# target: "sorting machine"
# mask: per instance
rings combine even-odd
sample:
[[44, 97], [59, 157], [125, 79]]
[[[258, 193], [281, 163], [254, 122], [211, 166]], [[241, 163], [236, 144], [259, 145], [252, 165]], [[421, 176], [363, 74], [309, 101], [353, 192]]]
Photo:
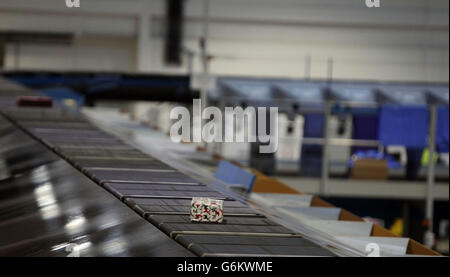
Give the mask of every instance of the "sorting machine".
[[[303, 236], [269, 219], [261, 213], [221, 192], [217, 191], [100, 129], [77, 112], [56, 104], [49, 99], [41, 97], [35, 92], [0, 78], [0, 256], [72, 256], [74, 251], [81, 256], [307, 256], [335, 256], [333, 249], [318, 245]], [[193, 196], [208, 197], [224, 200], [225, 221], [220, 224], [202, 224], [189, 221], [190, 200]]]

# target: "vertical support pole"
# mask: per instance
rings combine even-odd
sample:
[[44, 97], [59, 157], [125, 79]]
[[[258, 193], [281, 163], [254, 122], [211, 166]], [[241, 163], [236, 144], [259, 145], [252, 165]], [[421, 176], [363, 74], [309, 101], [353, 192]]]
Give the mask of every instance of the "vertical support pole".
[[[328, 195], [328, 189], [327, 184], [328, 186], [329, 172], [329, 151], [330, 135], [328, 131], [329, 122], [331, 113], [331, 110], [333, 102], [329, 99], [329, 95], [325, 95], [326, 99], [324, 117], [323, 135], [324, 137], [322, 147], [322, 164], [321, 179], [319, 191], [321, 195]], [[330, 56], [327, 63], [327, 90], [326, 94], [329, 94], [331, 90], [331, 86], [333, 75], [333, 60]]]
[[327, 77], [328, 85], [332, 85], [331, 84], [333, 77], [333, 72], [334, 62], [333, 58], [329, 57], [327, 63]]
[[[225, 156], [225, 154], [223, 150], [224, 146], [223, 147], [224, 143], [218, 143], [214, 142], [214, 149], [213, 147], [214, 152], [218, 153], [223, 156]], [[218, 101], [218, 108], [222, 111], [224, 110], [225, 106], [226, 106], [225, 101], [223, 97], [220, 97]], [[222, 129], [222, 134], [225, 134], [225, 124], [223, 124]], [[225, 120], [224, 118], [223, 120]]]
[[430, 104], [430, 117], [428, 141], [429, 159], [428, 163], [427, 182], [427, 192], [426, 201], [425, 216], [428, 224], [427, 229], [425, 233], [424, 242], [427, 247], [431, 248], [434, 244], [433, 222], [434, 208], [434, 190], [435, 174], [435, 170], [434, 155], [436, 151], [435, 143], [436, 139], [437, 111], [437, 107], [436, 104]]
[[326, 195], [328, 192], [327, 187], [329, 176], [329, 140], [329, 131], [328, 133], [329, 120], [331, 112], [332, 102], [328, 99], [325, 105], [324, 118], [324, 122], [323, 131], [324, 137], [322, 147], [322, 164], [321, 179], [319, 193], [322, 195]]
[[[202, 37], [200, 42], [201, 50], [201, 59], [203, 72], [202, 73], [201, 86], [200, 90], [201, 102], [201, 111], [203, 111], [207, 105], [207, 95], [209, 84], [209, 72], [208, 49], [208, 44], [209, 24], [210, 0], [204, 0], [203, 11], [203, 32]], [[202, 141], [202, 146], [206, 147], [206, 143]], [[203, 124], [200, 125], [203, 126]]]
[[305, 79], [308, 80], [311, 78], [311, 55], [309, 54], [308, 53], [305, 57]]
[[207, 96], [209, 68], [208, 55], [208, 44], [209, 22], [209, 10], [210, 0], [204, 0], [203, 11], [203, 28], [202, 32], [203, 32], [201, 40], [201, 59], [203, 72], [202, 81], [201, 92], [202, 108], [206, 107]]

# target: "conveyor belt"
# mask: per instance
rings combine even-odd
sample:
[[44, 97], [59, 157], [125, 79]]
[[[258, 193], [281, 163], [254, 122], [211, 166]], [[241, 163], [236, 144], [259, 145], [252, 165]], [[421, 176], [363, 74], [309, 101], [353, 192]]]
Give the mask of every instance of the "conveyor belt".
[[[130, 197], [125, 199], [125, 202], [143, 216], [154, 214], [168, 214], [189, 215], [190, 199], [186, 199], [162, 198], [134, 198]], [[247, 206], [236, 201], [225, 201], [224, 208], [224, 214], [228, 216], [234, 215], [245, 216], [258, 216], [259, 214], [255, 211], [251, 209]]]
[[[203, 185], [187, 185], [159, 184], [145, 184], [123, 183], [105, 183], [104, 187], [119, 198], [123, 199], [128, 198], [160, 198], [183, 199], [190, 199], [193, 197], [206, 197], [220, 199], [224, 199], [225, 196]], [[189, 211], [189, 206], [187, 206], [185, 210]]]
[[[14, 173], [10, 172], [0, 180], [0, 256], [67, 256], [72, 253], [66, 251], [66, 246], [73, 245], [79, 247], [82, 256], [192, 256], [191, 252], [173, 241], [156, 228], [134, 213], [127, 207], [94, 183], [88, 178], [41, 144], [0, 117], [0, 159], [6, 164], [2, 171], [13, 169]], [[13, 144], [13, 148], [7, 147]]]
[[176, 240], [199, 256], [226, 256], [239, 255], [243, 256], [248, 255], [252, 256], [256, 254], [260, 256], [299, 256], [303, 255], [314, 256], [326, 256], [330, 253], [324, 249], [318, 248], [312, 243], [302, 238], [272, 237], [240, 237], [224, 235], [186, 235], [182, 234], [176, 236]]
[[[63, 212], [71, 209], [70, 203], [84, 209], [86, 225], [91, 229], [92, 237], [103, 231], [100, 226], [117, 223], [122, 230], [113, 238], [119, 240], [130, 239], [130, 252], [119, 251], [118, 255], [188, 255], [192, 253], [201, 256], [237, 256], [241, 255], [264, 256], [270, 255], [291, 256], [333, 256], [332, 252], [307, 241], [300, 235], [266, 218], [246, 205], [236, 201], [132, 147], [92, 125], [80, 115], [60, 107], [40, 108], [16, 107], [12, 100], [0, 102], [0, 110], [5, 118], [0, 121], [0, 136], [8, 141], [0, 146], [0, 158], [6, 159], [7, 169], [15, 174], [29, 174], [50, 167], [59, 167], [49, 171], [56, 174], [44, 182], [51, 184], [48, 189], [55, 189], [58, 197], [64, 198], [61, 203]], [[24, 208], [19, 200], [26, 197], [31, 202], [36, 202], [36, 183], [29, 180], [33, 176], [11, 175], [0, 183], [1, 196], [0, 201], [0, 225], [6, 226], [1, 228], [0, 255], [52, 255], [51, 249], [57, 242], [68, 241], [65, 226], [61, 218], [45, 219], [42, 214], [45, 208], [31, 204]], [[224, 199], [225, 221], [221, 224], [204, 224], [190, 222], [188, 215], [190, 200], [194, 196], [201, 196]], [[106, 237], [98, 234], [99, 239], [90, 241], [96, 251], [87, 252], [92, 255], [106, 255], [110, 252], [98, 250]], [[40, 226], [52, 225], [50, 232], [55, 240], [45, 238], [46, 230], [37, 228], [33, 230], [33, 224]], [[26, 247], [17, 247], [13, 245], [27, 244], [27, 240], [40, 242], [32, 245], [36, 251], [27, 252]], [[158, 245], [167, 244], [167, 248], [159, 253], [153, 251], [156, 238]], [[141, 219], [129, 214], [133, 210], [149, 221], [145, 225]], [[111, 193], [132, 209], [124, 209], [118, 200], [111, 200]], [[20, 191], [16, 196], [20, 198], [16, 203], [14, 191]], [[26, 231], [13, 233], [16, 227]], [[101, 191], [92, 181], [106, 189]], [[42, 243], [44, 250], [35, 249]], [[14, 99], [20, 92], [9, 96]], [[74, 190], [78, 194], [70, 194]], [[64, 191], [69, 193], [66, 198]], [[19, 223], [14, 223], [18, 217]]]

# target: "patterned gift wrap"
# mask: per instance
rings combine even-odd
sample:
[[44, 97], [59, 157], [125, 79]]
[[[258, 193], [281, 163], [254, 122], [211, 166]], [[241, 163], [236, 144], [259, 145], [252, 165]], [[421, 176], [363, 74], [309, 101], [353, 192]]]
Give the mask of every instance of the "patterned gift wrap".
[[194, 197], [191, 202], [190, 219], [194, 222], [202, 222], [221, 223], [223, 220], [223, 200], [217, 200], [208, 198]]

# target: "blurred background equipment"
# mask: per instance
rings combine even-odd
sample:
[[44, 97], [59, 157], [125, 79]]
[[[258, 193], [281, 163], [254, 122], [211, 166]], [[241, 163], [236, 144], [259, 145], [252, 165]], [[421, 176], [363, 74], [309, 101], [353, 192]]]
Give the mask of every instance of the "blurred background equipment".
[[183, 26], [184, 22], [183, 18], [184, 10], [184, 0], [167, 0], [167, 17], [166, 27], [165, 54], [165, 62], [169, 64], [180, 65], [182, 64], [182, 52], [183, 48], [182, 44], [183, 34]]

